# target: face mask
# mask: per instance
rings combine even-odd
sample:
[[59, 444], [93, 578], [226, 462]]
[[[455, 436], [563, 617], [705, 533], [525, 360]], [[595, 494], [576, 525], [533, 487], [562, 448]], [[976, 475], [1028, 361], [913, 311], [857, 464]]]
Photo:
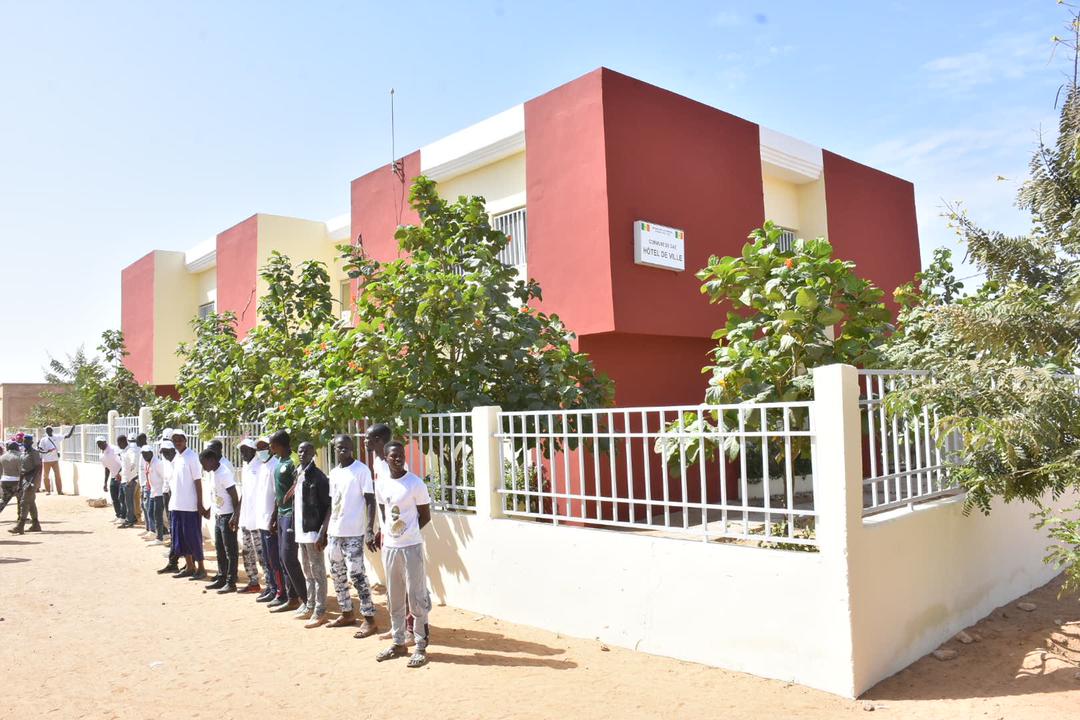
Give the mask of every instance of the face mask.
[[267, 462], [270, 458], [270, 450], [259, 450], [256, 454], [259, 460], [263, 462]]

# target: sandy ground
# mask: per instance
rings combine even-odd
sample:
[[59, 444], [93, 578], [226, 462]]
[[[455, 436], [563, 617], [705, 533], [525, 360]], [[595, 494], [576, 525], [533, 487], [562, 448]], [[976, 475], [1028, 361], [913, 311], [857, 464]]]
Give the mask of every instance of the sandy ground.
[[[597, 641], [570, 638], [445, 607], [434, 609], [430, 666], [409, 671], [402, 660], [377, 665], [372, 658], [385, 641], [352, 639], [352, 630], [304, 629], [300, 621], [269, 613], [249, 596], [220, 596], [203, 592], [201, 584], [155, 575], [162, 563], [161, 550], [110, 524], [111, 510], [90, 509], [81, 497], [40, 497], [44, 533], [9, 536], [14, 513], [10, 507], [0, 519], [0, 718], [334, 718], [402, 717], [461, 718], [835, 718], [874, 710], [892, 718], [1080, 718], [1080, 670], [1065, 657], [1080, 658], [1080, 607], [1074, 599], [1058, 601], [1054, 583], [1029, 595], [1039, 609], [1024, 613], [1010, 604], [974, 627], [982, 642], [956, 646], [960, 657], [946, 663], [927, 656], [854, 702], [798, 686], [619, 649], [605, 650]], [[1053, 633], [1057, 642], [1071, 646], [1046, 653]], [[380, 605], [379, 624], [388, 625], [384, 608]]]

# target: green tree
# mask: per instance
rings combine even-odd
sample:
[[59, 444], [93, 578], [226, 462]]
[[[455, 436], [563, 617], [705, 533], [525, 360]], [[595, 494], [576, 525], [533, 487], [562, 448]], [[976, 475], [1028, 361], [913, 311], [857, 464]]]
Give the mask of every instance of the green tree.
[[45, 372], [45, 382], [63, 387], [63, 390], [49, 390], [43, 393], [41, 401], [29, 413], [28, 422], [34, 426], [106, 422], [108, 411], [116, 410], [122, 415], [136, 415], [140, 407], [151, 399], [153, 394], [150, 389], [139, 385], [131, 371], [124, 365], [123, 360], [127, 353], [121, 330], [107, 330], [102, 335], [101, 341], [97, 348], [99, 355], [90, 358], [82, 347], [64, 361], [51, 357]]
[[[1080, 393], [1075, 373], [1080, 358], [1080, 225], [1075, 221], [1080, 204], [1080, 97], [1075, 76], [1064, 89], [1057, 138], [1052, 143], [1041, 139], [1030, 165], [1030, 177], [1019, 190], [1018, 206], [1030, 213], [1032, 225], [1029, 233], [1013, 236], [980, 227], [962, 211], [951, 209], [947, 214], [965, 246], [969, 260], [985, 277], [985, 283], [974, 293], [959, 298], [946, 297], [930, 288], [905, 287], [898, 296], [907, 305], [899, 318], [901, 330], [886, 352], [893, 365], [929, 369], [934, 379], [891, 397], [894, 411], [931, 406], [941, 417], [942, 431], [955, 433], [963, 440], [964, 454], [951, 462], [952, 477], [966, 489], [968, 506], [989, 513], [994, 499], [1029, 501], [1042, 507], [1042, 522], [1053, 538], [1067, 543], [1053, 549], [1050, 559], [1069, 568], [1069, 586], [1080, 587], [1080, 524], [1056, 513], [1047, 498], [1059, 498], [1065, 491], [1080, 489]], [[1079, 24], [1072, 18], [1074, 36]]]
[[296, 386], [289, 388], [289, 397], [267, 414], [273, 422], [298, 427], [324, 427], [327, 433], [343, 427], [348, 420], [364, 416], [392, 422], [430, 412], [461, 411], [484, 405], [499, 405], [509, 410], [602, 406], [610, 404], [613, 394], [611, 382], [597, 373], [586, 355], [572, 349], [573, 335], [556, 315], [544, 314], [529, 304], [541, 299], [541, 288], [535, 280], [524, 281], [497, 257], [508, 241], [505, 235], [491, 227], [482, 197], [462, 197], [451, 203], [439, 197], [434, 181], [420, 176], [412, 188], [409, 201], [420, 217], [420, 225], [399, 227], [395, 237], [407, 258], [381, 263], [369, 257], [361, 246], [341, 246], [349, 275], [360, 282], [353, 329], [328, 328], [308, 346]]

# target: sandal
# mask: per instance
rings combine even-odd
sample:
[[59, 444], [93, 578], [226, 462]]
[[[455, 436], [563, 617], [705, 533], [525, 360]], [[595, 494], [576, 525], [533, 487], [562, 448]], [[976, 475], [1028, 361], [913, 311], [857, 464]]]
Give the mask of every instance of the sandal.
[[421, 650], [416, 650], [411, 656], [407, 665], [408, 668], [418, 668], [427, 664], [428, 660], [426, 652]]
[[406, 651], [403, 647], [396, 645], [392, 645], [380, 652], [376, 655], [376, 661], [380, 662], [404, 656]]
[[371, 619], [365, 618], [359, 630], [352, 636], [356, 639], [364, 639], [377, 633], [377, 627]]

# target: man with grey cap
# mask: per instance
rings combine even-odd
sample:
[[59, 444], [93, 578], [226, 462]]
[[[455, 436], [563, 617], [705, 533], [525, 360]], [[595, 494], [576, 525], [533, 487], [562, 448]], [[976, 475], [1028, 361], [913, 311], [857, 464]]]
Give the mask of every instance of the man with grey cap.
[[121, 484], [125, 514], [124, 521], [119, 527], [122, 529], [135, 527], [138, 517], [138, 508], [136, 498], [136, 490], [138, 485], [140, 456], [138, 450], [133, 442], [134, 438], [130, 438], [126, 435], [120, 435], [117, 439], [117, 445], [120, 451], [121, 473]]
[[104, 436], [97, 436], [96, 444], [100, 451], [100, 461], [105, 471], [105, 477], [103, 489], [111, 498], [115, 515], [114, 522], [118, 520], [123, 521], [124, 517], [122, 510], [122, 495], [120, 491], [120, 483], [121, 465], [119, 453], [116, 447], [110, 444]]

